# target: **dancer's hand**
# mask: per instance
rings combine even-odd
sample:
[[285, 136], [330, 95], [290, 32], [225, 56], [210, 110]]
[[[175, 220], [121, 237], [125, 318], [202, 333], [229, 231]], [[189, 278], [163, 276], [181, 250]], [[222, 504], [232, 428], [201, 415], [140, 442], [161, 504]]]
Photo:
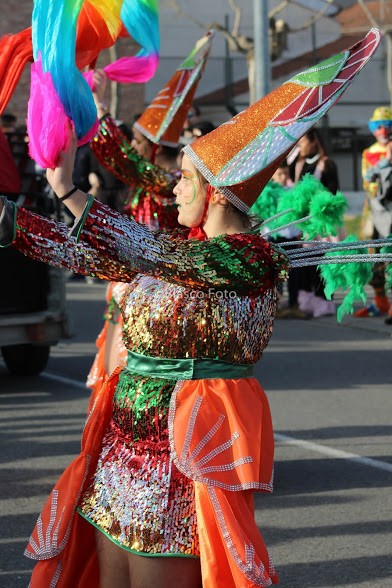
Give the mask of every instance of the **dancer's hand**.
[[47, 169], [46, 174], [47, 179], [50, 185], [57, 196], [61, 197], [71, 190], [74, 186], [73, 181], [73, 172], [77, 147], [77, 140], [74, 131], [70, 125], [69, 130], [71, 139], [67, 149], [60, 152], [58, 164], [55, 169]]
[[101, 110], [107, 112], [107, 108], [104, 102], [105, 93], [107, 84], [107, 78], [106, 74], [103, 69], [99, 69], [94, 72], [93, 79], [93, 96], [96, 105], [99, 115]]
[[77, 140], [74, 131], [70, 128], [71, 139], [67, 149], [60, 152], [58, 165], [53, 169], [47, 169], [46, 174], [48, 182], [56, 195], [60, 199], [71, 192], [71, 195], [63, 202], [74, 216], [78, 217], [82, 214], [86, 204], [87, 198], [87, 194], [80, 190], [75, 188], [73, 181], [73, 172], [77, 147]]

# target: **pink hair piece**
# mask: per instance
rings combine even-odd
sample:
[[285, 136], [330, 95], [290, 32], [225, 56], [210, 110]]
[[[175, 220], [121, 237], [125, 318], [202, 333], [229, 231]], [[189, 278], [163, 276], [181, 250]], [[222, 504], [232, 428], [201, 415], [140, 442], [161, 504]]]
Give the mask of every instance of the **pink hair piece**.
[[[152, 55], [143, 57], [123, 57], [108, 65], [103, 68], [109, 80], [121, 83], [143, 83], [151, 79], [155, 72], [159, 61], [159, 57], [156, 53]], [[83, 73], [83, 74], [89, 86], [93, 89], [93, 69]]]
[[[28, 104], [29, 138], [29, 152], [39, 166], [45, 169], [49, 167], [55, 167], [58, 161], [59, 151], [66, 149], [69, 142], [69, 121], [52, 81], [51, 74], [43, 72], [41, 58], [31, 65], [31, 85], [30, 98]], [[49, 110], [48, 103], [52, 106]]]

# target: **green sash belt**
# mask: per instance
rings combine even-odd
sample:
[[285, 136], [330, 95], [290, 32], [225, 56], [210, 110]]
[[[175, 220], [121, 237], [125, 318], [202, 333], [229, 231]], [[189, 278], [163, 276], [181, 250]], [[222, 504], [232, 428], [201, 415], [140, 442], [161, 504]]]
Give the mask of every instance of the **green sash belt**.
[[130, 372], [148, 376], [176, 380], [217, 379], [229, 379], [248, 378], [253, 376], [253, 365], [249, 364], [240, 364], [218, 359], [166, 358], [146, 356], [135, 352], [128, 351], [127, 368]]

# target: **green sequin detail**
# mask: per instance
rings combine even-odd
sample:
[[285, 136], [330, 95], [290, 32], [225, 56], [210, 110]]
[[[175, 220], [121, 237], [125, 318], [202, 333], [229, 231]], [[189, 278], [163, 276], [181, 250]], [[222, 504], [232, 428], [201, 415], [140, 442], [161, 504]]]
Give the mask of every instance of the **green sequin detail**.
[[[158, 428], [167, 429], [167, 417], [171, 395], [177, 381], [158, 378], [152, 378], [133, 374], [125, 368], [121, 373], [114, 397], [114, 406], [113, 419], [122, 429], [132, 434], [135, 441], [147, 433], [153, 422], [154, 424], [153, 436], [158, 432]], [[129, 422], [124, 422], [124, 419], [129, 419]]]

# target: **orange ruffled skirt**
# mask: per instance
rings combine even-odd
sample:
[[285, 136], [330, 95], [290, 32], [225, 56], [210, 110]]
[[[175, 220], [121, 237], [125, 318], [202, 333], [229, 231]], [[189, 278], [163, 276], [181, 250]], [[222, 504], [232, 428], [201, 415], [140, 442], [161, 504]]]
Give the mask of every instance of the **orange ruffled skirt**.
[[[265, 587], [278, 583], [278, 577], [256, 524], [253, 511], [253, 490], [271, 492], [273, 476], [273, 432], [268, 400], [256, 379], [249, 378], [231, 380], [219, 379], [184, 381], [178, 382], [172, 394], [169, 415], [169, 433], [173, 461], [181, 472], [194, 481], [203, 588], [245, 588], [257, 586]], [[70, 588], [88, 588], [99, 585], [97, 556], [95, 550], [94, 527], [75, 513], [78, 503], [86, 490], [97, 465], [103, 436], [111, 419], [113, 395], [118, 379], [120, 367], [104, 385], [99, 393], [84, 430], [81, 453], [66, 470], [55, 487], [39, 518], [25, 553], [38, 561], [32, 574], [31, 588]]]

